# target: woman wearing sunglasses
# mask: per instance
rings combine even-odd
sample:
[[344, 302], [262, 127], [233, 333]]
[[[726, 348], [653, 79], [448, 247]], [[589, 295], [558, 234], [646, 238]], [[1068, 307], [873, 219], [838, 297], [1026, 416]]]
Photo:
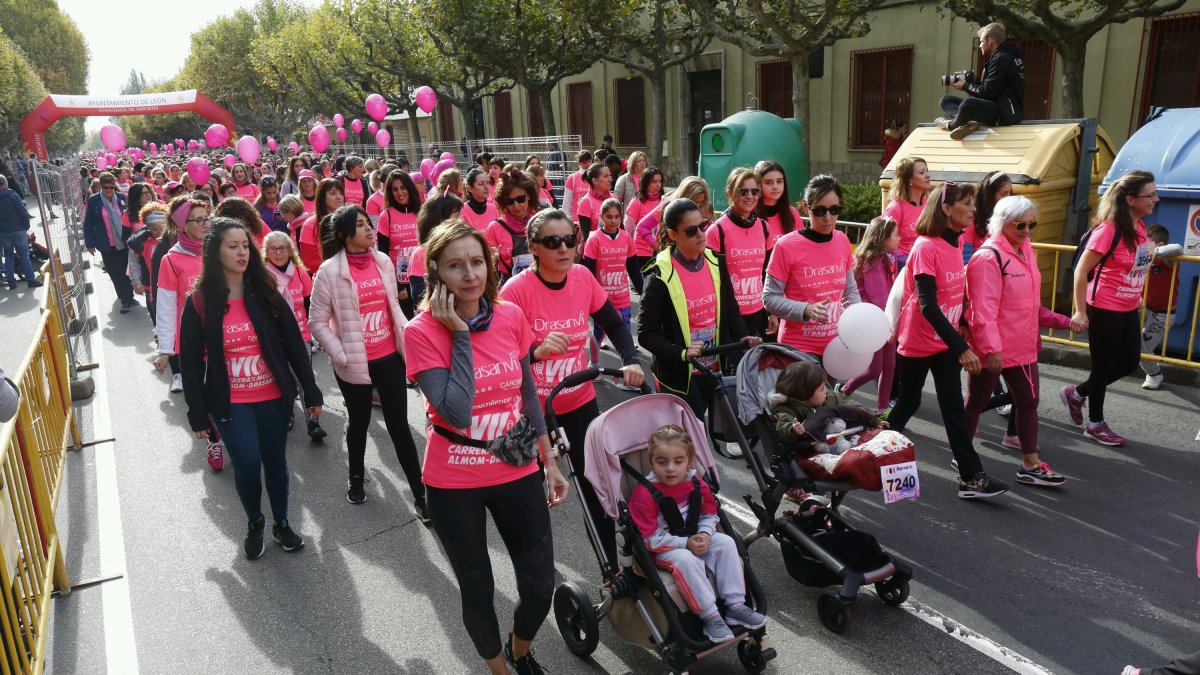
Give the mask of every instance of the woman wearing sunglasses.
[[973, 349], [983, 361], [983, 369], [969, 376], [965, 416], [966, 427], [973, 437], [977, 429], [980, 414], [989, 405], [996, 382], [1003, 376], [1013, 403], [1010, 421], [1015, 424], [1016, 434], [1003, 436], [1002, 445], [1022, 450], [1024, 461], [1016, 480], [1023, 484], [1052, 487], [1065, 484], [1066, 478], [1052, 471], [1040, 457], [1038, 443], [1039, 372], [1037, 358], [1040, 344], [1039, 325], [1079, 331], [1082, 326], [1041, 306], [1041, 274], [1031, 242], [1033, 231], [1037, 224], [1037, 212], [1033, 203], [1025, 197], [1009, 196], [997, 202], [988, 225], [991, 235], [980, 244], [967, 267], [968, 308], [967, 317]]
[[767, 333], [768, 315], [763, 305], [763, 281], [769, 257], [770, 237], [765, 219], [759, 219], [756, 212], [761, 192], [753, 169], [739, 166], [729, 175], [726, 185], [726, 193], [730, 206], [706, 232], [706, 245], [725, 257], [743, 321], [749, 334], [761, 337]]
[[496, 264], [501, 283], [515, 276], [532, 265], [533, 261], [526, 235], [526, 228], [531, 216], [539, 209], [538, 191], [533, 179], [518, 169], [512, 167], [508, 172], [502, 173], [498, 179], [495, 203], [500, 212], [499, 217], [487, 225], [483, 233], [496, 255]]
[[[688, 198], [672, 199], [662, 210], [661, 239], [662, 249], [647, 268], [638, 321], [638, 343], [652, 354], [652, 371], [660, 387], [685, 399], [697, 417], [703, 419], [712, 400], [712, 387], [707, 380], [695, 374], [690, 360], [706, 348], [739, 341], [755, 347], [762, 339], [747, 334], [724, 257], [706, 248], [705, 218], [699, 206]], [[717, 358], [706, 358], [711, 366]]]
[[[644, 378], [630, 330], [589, 268], [575, 263], [578, 240], [571, 222], [561, 210], [540, 211], [528, 224], [529, 243], [533, 259], [532, 267], [510, 279], [501, 289], [501, 298], [521, 308], [533, 331], [534, 341], [530, 359], [539, 397], [543, 405], [551, 390], [566, 377], [589, 366], [589, 319], [604, 330], [622, 359], [625, 386], [640, 387]], [[584, 437], [588, 424], [600, 414], [593, 385], [589, 382], [576, 388], [562, 391], [555, 399], [555, 412], [567, 438], [576, 472], [585, 468]], [[611, 519], [603, 516], [603, 510], [589, 484], [583, 481], [584, 499], [592, 516], [600, 526], [600, 538], [611, 560], [615, 560], [615, 537]]]
[[958, 330], [962, 315], [967, 273], [963, 267], [958, 242], [961, 232], [971, 225], [974, 211], [974, 185], [947, 182], [934, 189], [916, 226], [918, 236], [899, 282], [903, 284], [902, 309], [896, 326], [898, 346], [896, 372], [899, 379], [899, 397], [888, 420], [894, 430], [902, 431], [920, 406], [924, 383], [932, 371], [940, 411], [954, 458], [952, 465], [960, 472], [958, 497], [964, 499], [991, 498], [1007, 492], [1008, 484], [987, 475], [975, 450], [966, 424], [960, 373], [965, 368], [970, 375], [977, 375], [982, 367], [980, 361]]
[[853, 250], [845, 234], [835, 229], [838, 217], [842, 211], [842, 190], [833, 176], [819, 175], [810, 180], [806, 188], [802, 208], [809, 221], [804, 228], [781, 237], [775, 246], [766, 273], [763, 301], [767, 311], [781, 320], [779, 341], [820, 358], [829, 343], [837, 334], [837, 322], [844, 306], [861, 302], [853, 272]]

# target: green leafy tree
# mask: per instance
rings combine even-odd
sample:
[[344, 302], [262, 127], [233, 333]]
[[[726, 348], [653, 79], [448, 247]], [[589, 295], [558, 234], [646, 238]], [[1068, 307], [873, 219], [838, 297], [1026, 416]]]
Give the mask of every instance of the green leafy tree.
[[1062, 76], [1064, 115], [1069, 118], [1084, 118], [1083, 91], [1087, 44], [1094, 35], [1109, 25], [1123, 23], [1136, 18], [1153, 17], [1181, 8], [1186, 0], [1073, 0], [1069, 2], [1045, 0], [1006, 0], [1002, 3], [991, 0], [947, 0], [945, 7], [957, 15], [984, 25], [993, 21], [1000, 21], [1014, 34], [1047, 42], [1053, 46], [1062, 59]]
[[349, 110], [362, 106], [362, 99], [355, 88], [348, 84], [335, 60], [329, 57], [329, 36], [336, 34], [341, 28], [330, 7], [326, 5], [303, 15], [289, 23], [273, 35], [266, 36], [255, 44], [251, 61], [262, 78], [273, 82], [275, 86], [288, 88], [297, 99], [298, 112], [293, 122], [296, 139], [301, 140], [308, 130], [302, 127], [317, 112], [342, 109]]
[[870, 30], [870, 25], [865, 19], [865, 15], [884, 4], [884, 0], [685, 0], [689, 5], [704, 15], [709, 29], [715, 37], [740, 46], [751, 55], [758, 57], [773, 57], [785, 59], [791, 63], [793, 116], [801, 122], [806, 153], [809, 146], [809, 78], [808, 61], [813, 50], [834, 44], [837, 40], [865, 36]]
[[36, 71], [16, 44], [0, 30], [0, 153], [18, 153], [22, 151], [19, 134], [19, 125], [22, 119], [47, 96], [47, 91]]
[[121, 88], [120, 93], [123, 95], [136, 95], [141, 94], [146, 90], [147, 84], [144, 74], [136, 69], [130, 69], [129, 78], [126, 83]]

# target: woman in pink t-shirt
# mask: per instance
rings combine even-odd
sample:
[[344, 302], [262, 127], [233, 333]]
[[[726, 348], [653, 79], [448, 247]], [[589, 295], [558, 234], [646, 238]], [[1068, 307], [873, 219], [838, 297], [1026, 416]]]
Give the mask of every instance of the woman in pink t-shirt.
[[574, 220], [579, 224], [579, 229], [585, 243], [593, 230], [599, 228], [599, 208], [602, 203], [611, 196], [611, 188], [613, 181], [612, 172], [607, 164], [597, 163], [592, 165], [583, 174], [587, 187], [586, 193], [578, 202]]
[[232, 182], [236, 189], [237, 196], [252, 204], [256, 200], [260, 193], [260, 188], [252, 181], [250, 169], [246, 164], [238, 163], [234, 165], [231, 171]]
[[809, 226], [784, 236], [777, 242], [767, 267], [762, 300], [768, 312], [780, 319], [779, 341], [820, 358], [828, 345], [837, 335], [837, 323], [843, 307], [860, 302], [857, 285], [853, 272], [852, 246], [844, 233], [835, 229], [842, 207], [842, 190], [832, 176], [820, 175], [811, 179], [806, 187], [802, 208], [809, 219]]
[[[763, 280], [767, 267], [770, 237], [766, 222], [759, 219], [756, 212], [761, 191], [753, 170], [744, 166], [734, 169], [727, 178], [726, 193], [730, 206], [706, 231], [706, 246], [724, 256], [747, 333], [763, 338], [768, 331], [768, 314], [763, 305]], [[772, 333], [777, 321], [772, 323]]]
[[888, 196], [890, 201], [885, 208], [883, 214], [896, 220], [900, 228], [901, 242], [898, 255], [901, 266], [903, 266], [917, 237], [915, 226], [924, 208], [926, 196], [931, 188], [931, 176], [926, 161], [917, 157], [904, 157], [897, 163]]
[[298, 240], [301, 258], [308, 269], [317, 269], [328, 256], [324, 255], [322, 242], [327, 225], [327, 217], [339, 208], [345, 203], [345, 196], [339, 181], [332, 179], [323, 179], [320, 184], [316, 197], [316, 206], [312, 216], [301, 225]]
[[766, 221], [769, 235], [768, 250], [772, 249], [780, 237], [793, 231], [798, 227], [804, 227], [798, 209], [791, 205], [786, 176], [782, 165], [771, 160], [762, 160], [755, 165], [754, 172], [762, 192], [762, 196], [756, 210], [758, 217]]
[[[622, 228], [623, 212], [619, 200], [614, 197], [605, 201], [600, 207], [600, 227], [595, 236], [589, 239], [584, 248], [582, 263], [595, 277], [624, 321], [626, 328], [630, 328], [631, 316], [630, 278], [641, 275], [636, 263], [634, 243], [628, 232]], [[598, 345], [604, 334], [603, 327], [597, 324], [593, 333]]]
[[583, 174], [593, 165], [593, 154], [587, 150], [581, 150], [576, 154], [576, 159], [579, 170], [573, 173], [565, 179], [564, 186], [562, 209], [572, 221], [577, 222], [578, 204], [587, 193], [588, 187]]
[[490, 175], [481, 169], [472, 169], [466, 176], [466, 198], [462, 214], [463, 218], [474, 227], [482, 232], [489, 224], [499, 217], [499, 212], [492, 198], [492, 187]]
[[658, 208], [661, 204], [664, 180], [662, 172], [656, 167], [651, 166], [644, 171], [642, 180], [639, 184], [637, 193], [625, 213], [625, 229], [634, 240], [635, 257], [631, 266], [637, 272], [631, 272], [630, 277], [634, 289], [640, 296], [643, 286], [641, 270], [654, 256], [654, 233], [647, 238], [637, 238], [637, 227], [641, 220]]
[[1088, 330], [1091, 368], [1088, 378], [1076, 386], [1064, 386], [1059, 393], [1072, 423], [1083, 425], [1083, 406], [1087, 403], [1089, 420], [1083, 435], [1105, 445], [1121, 446], [1125, 440], [1112, 431], [1104, 420], [1106, 387], [1136, 370], [1141, 356], [1141, 320], [1140, 311], [1147, 272], [1153, 259], [1154, 250], [1147, 238], [1143, 220], [1154, 211], [1159, 201], [1153, 174], [1145, 171], [1131, 171], [1112, 184], [1101, 198], [1096, 219], [1074, 273], [1074, 314], [1071, 320]]
[[288, 519], [288, 474], [286, 448], [290, 413], [299, 382], [308, 414], [319, 414], [323, 403], [298, 326], [285, 305], [246, 228], [234, 219], [215, 217], [204, 251], [202, 269], [194, 291], [183, 304], [180, 359], [183, 372], [188, 421], [197, 438], [209, 437], [210, 416], [221, 433], [235, 468], [235, 486], [249, 523], [243, 551], [248, 559], [259, 558], [265, 551], [265, 519], [260, 507], [264, 483], [273, 515], [272, 539], [286, 551], [295, 551], [304, 545], [303, 539], [291, 528]]
[[497, 267], [501, 283], [530, 267], [534, 261], [525, 235], [527, 224], [534, 213], [539, 209], [536, 185], [530, 177], [519, 169], [512, 168], [506, 173], [502, 173], [498, 179], [495, 196], [495, 202], [500, 212], [499, 217], [484, 228], [485, 236], [497, 258]]
[[933, 191], [916, 226], [918, 237], [898, 283], [903, 283], [902, 309], [896, 327], [898, 344], [896, 368], [900, 389], [899, 396], [888, 420], [894, 430], [902, 431], [920, 406], [923, 385], [932, 371], [940, 411], [954, 459], [952, 465], [960, 472], [958, 497], [966, 499], [995, 497], [1007, 491], [1008, 485], [985, 472], [966, 425], [960, 373], [965, 368], [972, 376], [981, 370], [981, 362], [958, 330], [963, 323], [966, 275], [958, 245], [958, 236], [971, 225], [974, 210], [974, 185], [947, 182]]
[[389, 256], [396, 271], [400, 306], [406, 317], [411, 318], [414, 313], [414, 303], [409, 286], [410, 264], [413, 253], [419, 244], [417, 229], [417, 217], [420, 207], [416, 185], [406, 172], [396, 169], [385, 178], [381, 194], [385, 195], [385, 208], [376, 221], [379, 250]]
[[[535, 336], [519, 307], [498, 297], [494, 261], [483, 234], [461, 219], [437, 226], [427, 242], [430, 290], [406, 332], [405, 349], [408, 376], [418, 382], [424, 394], [429, 422], [423, 473], [434, 528], [454, 572], [460, 590], [464, 624], [476, 650], [492, 672], [504, 672], [506, 656], [525, 672], [542, 672], [530, 650], [531, 642], [549, 611], [555, 584], [554, 556], [548, 508], [564, 503], [569, 489], [550, 444], [530, 362]], [[512, 630], [504, 644], [493, 604], [492, 553], [488, 546], [487, 518], [489, 514], [512, 556], [518, 599]], [[489, 442], [505, 437], [509, 453], [489, 450]], [[540, 454], [544, 471], [533, 460]]]
[[386, 428], [410, 487], [416, 516], [428, 522], [419, 458], [407, 422], [407, 393], [402, 339], [406, 319], [397, 302], [396, 272], [388, 256], [375, 250], [376, 232], [362, 207], [346, 204], [331, 215], [325, 249], [330, 255], [315, 275], [309, 313], [309, 327], [329, 357], [347, 412], [346, 442], [349, 464], [347, 500], [354, 505], [365, 502], [365, 445], [371, 414], [373, 392], [377, 392]]

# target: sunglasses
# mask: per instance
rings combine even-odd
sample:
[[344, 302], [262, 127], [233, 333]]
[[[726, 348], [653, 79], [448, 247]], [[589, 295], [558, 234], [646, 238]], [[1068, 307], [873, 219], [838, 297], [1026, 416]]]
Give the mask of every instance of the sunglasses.
[[115, 190], [118, 188], [114, 185], [104, 185], [100, 187], [103, 190]]
[[261, 188], [277, 187], [277, 183], [275, 179], [271, 178], [264, 178], [261, 182]]
[[939, 205], [945, 205], [946, 195], [950, 187], [957, 186], [957, 183], [953, 181], [945, 181], [942, 187], [942, 191], [940, 195], [940, 201]]
[[836, 205], [829, 207], [819, 206], [810, 208], [811, 215], [818, 218], [825, 217], [827, 214], [831, 214], [836, 217], [842, 213], [843, 207], [840, 205]]
[[1025, 231], [1027, 230], [1031, 232], [1036, 228], [1038, 224], [1038, 220], [1034, 220], [1030, 221], [1012, 221], [1018, 231]]
[[549, 250], [556, 250], [565, 245], [569, 249], [574, 249], [577, 245], [578, 241], [576, 235], [572, 234], [564, 236], [553, 235], [545, 236], [532, 242], [539, 244]]
[[502, 205], [507, 206], [514, 204], [518, 204], [525, 203], [527, 199], [527, 195], [519, 195], [510, 198], [506, 198], [499, 200]]
[[675, 231], [685, 237], [691, 238], [696, 236], [703, 231], [703, 227], [699, 225], [691, 226], [684, 229], [676, 229]]
[[740, 197], [755, 197], [759, 196], [761, 192], [760, 188], [740, 188], [736, 191]]

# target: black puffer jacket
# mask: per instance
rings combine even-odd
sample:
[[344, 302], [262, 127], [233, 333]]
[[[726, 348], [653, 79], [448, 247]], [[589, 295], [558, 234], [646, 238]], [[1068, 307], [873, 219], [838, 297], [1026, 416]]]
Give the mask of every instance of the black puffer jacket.
[[964, 91], [973, 97], [981, 98], [997, 103], [1002, 110], [998, 125], [1016, 124], [1024, 120], [1023, 107], [1026, 77], [1023, 58], [1018, 47], [1010, 42], [1004, 42], [990, 57], [981, 76], [964, 86]]

